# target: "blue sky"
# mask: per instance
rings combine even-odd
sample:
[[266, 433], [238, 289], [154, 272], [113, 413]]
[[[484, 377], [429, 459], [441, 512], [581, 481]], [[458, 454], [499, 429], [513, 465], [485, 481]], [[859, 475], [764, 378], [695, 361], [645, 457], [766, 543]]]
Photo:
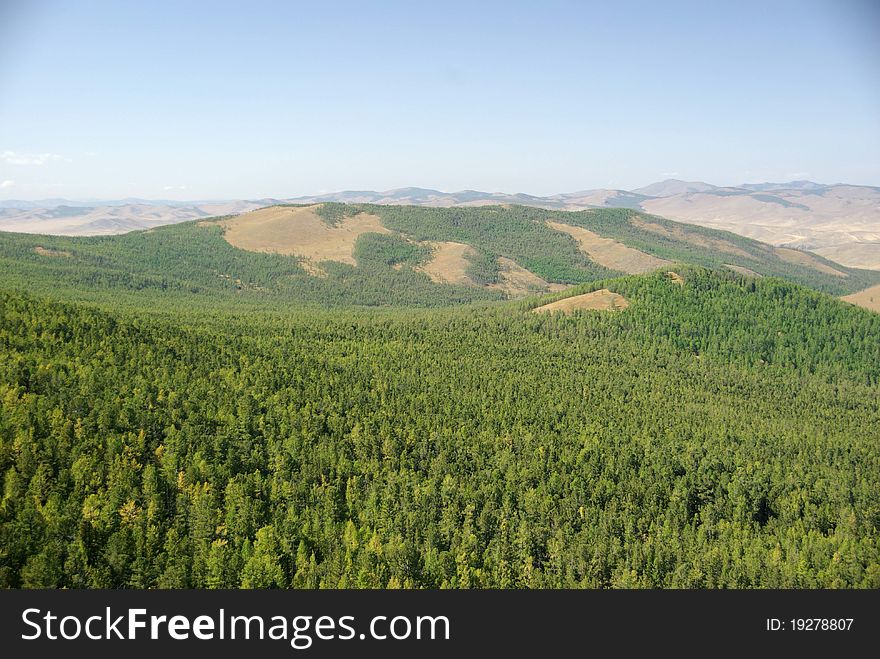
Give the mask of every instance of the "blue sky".
[[541, 194], [604, 187], [632, 188], [665, 178], [698, 179], [720, 184], [801, 178], [880, 185], [880, 2], [838, 0], [831, 2], [462, 2], [134, 2], [57, 2], [0, 0], [0, 198], [148, 198], [201, 199], [285, 197], [343, 189], [386, 189], [413, 185], [447, 190], [474, 189]]

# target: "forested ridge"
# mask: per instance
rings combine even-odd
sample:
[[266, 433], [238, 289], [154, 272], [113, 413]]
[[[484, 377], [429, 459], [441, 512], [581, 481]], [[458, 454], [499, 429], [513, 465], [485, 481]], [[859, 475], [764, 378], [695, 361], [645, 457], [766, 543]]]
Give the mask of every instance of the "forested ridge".
[[[802, 264], [787, 262], [775, 256], [770, 245], [728, 232], [678, 222], [624, 208], [601, 208], [579, 211], [555, 211], [523, 206], [497, 206], [440, 208], [361, 204], [324, 204], [325, 212], [336, 215], [364, 211], [378, 215], [385, 226], [421, 240], [457, 240], [473, 246], [491, 264], [497, 256], [509, 257], [550, 282], [579, 283], [592, 281], [620, 273], [592, 262], [579, 252], [571, 238], [546, 226], [548, 220], [583, 228], [660, 258], [674, 262], [718, 268], [733, 264], [748, 268], [762, 275], [782, 278], [835, 295], [866, 288], [872, 282], [880, 281], [880, 272], [845, 267], [812, 254], [817, 263], [832, 267], [847, 276], [833, 276]], [[495, 272], [483, 272], [481, 277], [492, 280]]]
[[[880, 317], [777, 278], [755, 279], [689, 266], [680, 285], [664, 274], [593, 281], [565, 294], [607, 287], [631, 301], [625, 312], [538, 316], [528, 310], [550, 298], [432, 310], [330, 310], [219, 305], [203, 314], [204, 294], [181, 291], [182, 304], [143, 310], [106, 295], [96, 304], [66, 301], [36, 281], [29, 293], [22, 278], [0, 295], [0, 585], [19, 587], [880, 587]], [[381, 237], [369, 251], [386, 265], [420, 258], [411, 248]]]
[[[393, 235], [361, 234], [352, 253], [357, 265], [328, 261], [320, 263], [326, 277], [310, 275], [298, 257], [239, 250], [224, 240], [222, 225], [212, 222], [190, 222], [116, 236], [81, 238], [0, 232], [0, 278], [5, 288], [96, 301], [112, 294], [117, 302], [140, 308], [151, 297], [153, 306], [263, 308], [269, 305], [298, 307], [445, 307], [469, 303], [499, 301], [505, 295], [485, 286], [499, 282], [499, 256], [510, 259], [548, 282], [564, 284], [589, 283], [624, 274], [595, 263], [582, 252], [572, 237], [545, 225], [547, 220], [584, 228], [670, 262], [721, 268], [734, 264], [765, 276], [780, 277], [836, 296], [856, 292], [880, 282], [879, 272], [847, 268], [812, 255], [816, 262], [840, 271], [842, 277], [778, 258], [768, 245], [729, 233], [678, 223], [625, 209], [598, 209], [576, 212], [550, 211], [526, 207], [431, 208], [329, 203], [318, 206], [318, 212], [329, 225], [361, 212], [375, 214]], [[472, 247], [467, 273], [476, 286], [438, 283], [416, 267], [431, 256], [423, 241], [456, 241]], [[646, 222], [653, 226], [653, 232], [643, 228]]]

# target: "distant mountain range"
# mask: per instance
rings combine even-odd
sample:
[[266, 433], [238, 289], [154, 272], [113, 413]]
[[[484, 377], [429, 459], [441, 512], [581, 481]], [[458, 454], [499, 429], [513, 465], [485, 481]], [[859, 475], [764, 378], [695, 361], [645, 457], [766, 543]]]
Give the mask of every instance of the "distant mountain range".
[[59, 199], [36, 201], [0, 201], [0, 231], [78, 236], [111, 235], [203, 218], [237, 214], [276, 203], [272, 201], [242, 201], [184, 202], [134, 199], [92, 202], [79, 202]]
[[98, 235], [113, 234], [212, 216], [236, 214], [279, 203], [317, 203], [329, 201], [442, 207], [517, 204], [559, 210], [578, 210], [597, 207], [632, 208], [676, 220], [734, 232], [772, 244], [809, 250], [848, 266], [880, 269], [880, 187], [839, 184], [823, 184], [803, 180], [784, 183], [754, 183], [722, 188], [705, 182], [670, 179], [632, 190], [596, 189], [545, 196], [464, 190], [450, 193], [432, 189], [410, 187], [384, 191], [346, 191], [294, 198], [200, 202], [130, 199], [111, 201], [76, 202], [60, 199], [36, 201], [0, 201], [0, 230], [63, 235]]

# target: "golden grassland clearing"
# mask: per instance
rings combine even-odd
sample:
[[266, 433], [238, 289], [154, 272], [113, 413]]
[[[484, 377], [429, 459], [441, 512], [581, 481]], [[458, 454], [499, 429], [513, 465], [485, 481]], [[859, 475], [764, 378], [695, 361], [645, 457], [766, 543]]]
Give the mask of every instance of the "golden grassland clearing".
[[709, 237], [687, 231], [680, 227], [667, 228], [657, 223], [647, 221], [634, 217], [631, 222], [634, 226], [658, 235], [675, 238], [689, 243], [696, 246], [716, 250], [756, 261], [756, 257], [728, 241], [721, 239]]
[[774, 247], [773, 252], [781, 259], [789, 263], [810, 267], [826, 274], [844, 278], [849, 275], [820, 262], [815, 256], [799, 250], [781, 247]]
[[591, 260], [600, 265], [607, 268], [624, 272], [628, 274], [644, 274], [658, 269], [670, 264], [671, 262], [645, 253], [625, 245], [612, 239], [604, 238], [595, 233], [583, 228], [552, 221], [547, 221], [548, 226], [554, 229], [568, 234], [576, 240], [580, 248]]
[[629, 301], [624, 297], [607, 289], [601, 289], [596, 291], [566, 298], [532, 309], [532, 313], [551, 313], [556, 312], [569, 313], [580, 310], [597, 310], [601, 311], [626, 309], [629, 305]]
[[37, 254], [42, 256], [51, 257], [64, 257], [68, 258], [72, 256], [70, 252], [62, 250], [53, 249], [49, 248], [45, 248], [41, 246], [36, 246], [33, 251]]
[[876, 312], [880, 312], [880, 285], [876, 285], [866, 289], [843, 297], [840, 299]]
[[508, 258], [499, 256], [498, 261], [500, 282], [488, 286], [489, 288], [503, 292], [506, 296], [511, 298], [524, 296], [532, 293], [545, 292], [558, 292], [566, 289], [570, 286], [565, 284], [550, 283]]
[[737, 265], [731, 264], [724, 264], [726, 268], [738, 273], [749, 277], [760, 278], [764, 276], [759, 273], [755, 271], [745, 267]]
[[474, 253], [473, 248], [463, 243], [444, 241], [429, 241], [425, 243], [432, 249], [432, 255], [428, 261], [416, 269], [426, 274], [436, 283], [476, 285], [465, 272], [470, 262], [468, 257]]
[[334, 261], [356, 265], [353, 255], [354, 246], [359, 236], [365, 233], [391, 234], [375, 215], [364, 213], [345, 218], [334, 226], [327, 224], [315, 211], [316, 206], [304, 207], [270, 207], [246, 213], [219, 222], [224, 229], [224, 237], [232, 246], [249, 251], [277, 253], [300, 257], [306, 261], [304, 268], [313, 274], [324, 274], [317, 264], [323, 261]]

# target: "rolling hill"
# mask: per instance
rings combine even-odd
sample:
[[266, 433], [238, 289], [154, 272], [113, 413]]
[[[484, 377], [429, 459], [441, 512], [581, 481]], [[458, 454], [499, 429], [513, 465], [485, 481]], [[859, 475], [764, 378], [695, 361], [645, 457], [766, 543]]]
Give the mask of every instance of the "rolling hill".
[[668, 179], [663, 181], [654, 183], [634, 190], [631, 192], [647, 197], [666, 197], [684, 194], [699, 193], [710, 193], [723, 188], [702, 182], [691, 182], [674, 179]]
[[788, 184], [763, 184], [733, 188], [682, 191], [645, 200], [639, 205], [643, 210], [677, 220], [730, 231], [776, 245], [810, 250], [840, 263], [856, 267], [880, 269], [880, 188], [848, 185], [823, 185], [802, 181]]
[[522, 206], [487, 206], [475, 208], [435, 208], [391, 205], [327, 203], [313, 206], [281, 205], [234, 216], [190, 222], [116, 236], [82, 238], [0, 233], [0, 270], [6, 282], [35, 290], [66, 289], [78, 296], [98, 296], [113, 290], [122, 296], [151, 293], [168, 300], [189, 298], [196, 294], [207, 301], [219, 296], [243, 304], [259, 304], [271, 300], [284, 304], [387, 306], [444, 306], [480, 300], [497, 300], [545, 292], [622, 275], [672, 269], [675, 264], [699, 265], [757, 277], [779, 277], [838, 296], [855, 293], [880, 282], [880, 273], [844, 267], [810, 253], [774, 247], [732, 234], [678, 223], [626, 209], [596, 209], [574, 212], [552, 211]]
[[880, 188], [842, 184], [826, 185], [809, 181], [745, 184], [724, 188], [706, 183], [670, 179], [630, 191], [613, 189], [586, 190], [543, 197], [524, 194], [491, 193], [469, 190], [451, 193], [412, 187], [383, 191], [345, 191], [279, 201], [272, 199], [218, 203], [127, 200], [100, 203], [51, 200], [39, 202], [0, 201], [0, 230], [61, 235], [108, 235], [215, 215], [236, 213], [281, 203], [312, 204], [331, 202], [442, 207], [514, 204], [557, 210], [580, 210], [592, 208], [630, 208], [676, 220], [729, 231], [778, 246], [809, 250], [844, 265], [880, 270]]
[[314, 203], [330, 201], [353, 201], [383, 204], [412, 204], [438, 206], [478, 205], [500, 203], [522, 204], [550, 209], [571, 210], [600, 207], [627, 208], [644, 211], [670, 219], [730, 231], [778, 246], [809, 250], [842, 264], [854, 267], [880, 269], [880, 188], [842, 184], [826, 185], [808, 181], [794, 181], [786, 183], [763, 183], [721, 187], [702, 182], [670, 179], [630, 191], [620, 190], [589, 190], [543, 197], [497, 193], [444, 193], [434, 190], [404, 189], [380, 193], [362, 192], [351, 198], [345, 193], [299, 198], [291, 201], [298, 203]]

